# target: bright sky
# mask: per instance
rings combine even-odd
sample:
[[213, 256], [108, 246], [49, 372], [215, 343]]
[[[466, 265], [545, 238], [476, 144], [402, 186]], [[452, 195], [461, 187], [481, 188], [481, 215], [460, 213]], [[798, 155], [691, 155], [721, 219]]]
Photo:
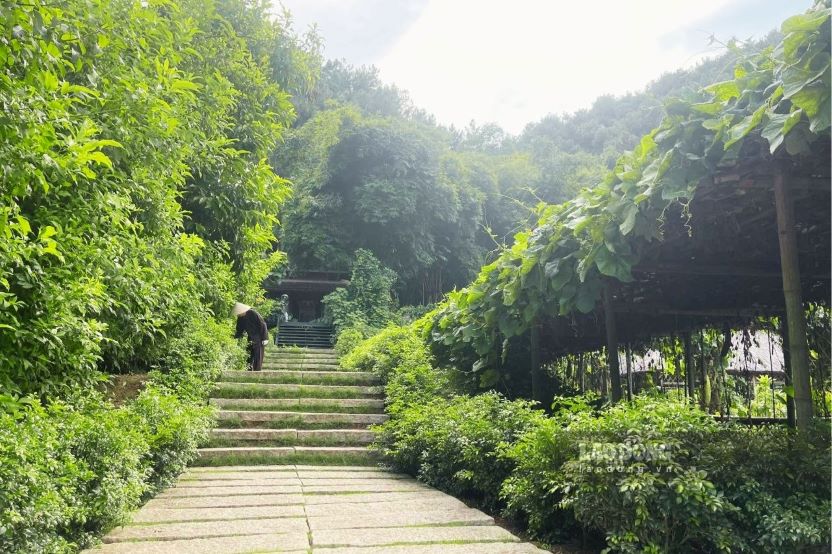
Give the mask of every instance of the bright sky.
[[434, 114], [439, 122], [463, 127], [473, 120], [479, 123], [495, 122], [513, 134], [550, 113], [570, 112], [590, 106], [597, 96], [638, 91], [665, 72], [690, 65], [715, 51], [707, 42], [713, 33], [718, 39], [763, 37], [789, 15], [806, 10], [811, 0], [547, 0], [451, 0], [281, 0], [294, 16], [296, 28], [301, 30], [315, 22], [325, 41], [327, 58], [343, 58], [354, 65], [371, 64], [380, 68], [382, 79], [407, 90], [416, 105]]

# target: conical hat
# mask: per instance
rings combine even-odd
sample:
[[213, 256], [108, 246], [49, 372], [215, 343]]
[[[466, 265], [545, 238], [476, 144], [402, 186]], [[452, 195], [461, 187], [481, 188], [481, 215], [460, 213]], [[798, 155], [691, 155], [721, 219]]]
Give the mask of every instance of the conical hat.
[[250, 306], [237, 302], [234, 306], [232, 310], [232, 316], [238, 317], [244, 314], [251, 309]]

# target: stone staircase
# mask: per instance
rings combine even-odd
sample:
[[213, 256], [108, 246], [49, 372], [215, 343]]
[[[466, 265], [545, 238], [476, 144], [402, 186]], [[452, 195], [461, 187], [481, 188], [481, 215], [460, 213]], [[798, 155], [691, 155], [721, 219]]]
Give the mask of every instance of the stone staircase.
[[197, 465], [314, 464], [362, 465], [375, 463], [374, 456], [367, 446], [374, 438], [368, 426], [385, 421], [383, 394], [376, 377], [370, 373], [347, 371], [340, 367], [337, 356], [332, 349], [282, 348], [271, 346], [266, 349], [263, 368], [261, 372], [239, 371], [225, 372], [218, 381], [209, 403], [217, 408], [217, 427], [212, 431], [209, 443], [201, 450]]

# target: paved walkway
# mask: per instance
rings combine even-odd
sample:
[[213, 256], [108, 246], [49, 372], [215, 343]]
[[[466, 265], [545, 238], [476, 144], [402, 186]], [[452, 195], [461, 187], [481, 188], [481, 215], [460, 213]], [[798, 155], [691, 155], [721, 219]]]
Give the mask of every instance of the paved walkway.
[[151, 500], [135, 514], [131, 524], [114, 530], [104, 538], [104, 545], [87, 552], [99, 554], [234, 554], [274, 552], [344, 554], [520, 554], [545, 552], [495, 525], [491, 517], [411, 478], [372, 467], [279, 465], [275, 466], [237, 466], [193, 468], [183, 475], [177, 485]]

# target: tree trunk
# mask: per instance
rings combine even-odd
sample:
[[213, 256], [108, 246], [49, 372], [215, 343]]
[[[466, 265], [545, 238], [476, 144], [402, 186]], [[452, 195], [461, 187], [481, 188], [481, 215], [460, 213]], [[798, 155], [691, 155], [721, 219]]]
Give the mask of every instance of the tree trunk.
[[808, 347], [806, 322], [801, 289], [797, 239], [795, 230], [794, 211], [789, 188], [785, 181], [784, 168], [779, 163], [775, 170], [774, 187], [780, 250], [782, 279], [787, 319], [787, 332], [789, 343], [789, 353], [794, 391], [795, 421], [798, 428], [805, 429], [812, 420], [813, 412], [810, 381]]

